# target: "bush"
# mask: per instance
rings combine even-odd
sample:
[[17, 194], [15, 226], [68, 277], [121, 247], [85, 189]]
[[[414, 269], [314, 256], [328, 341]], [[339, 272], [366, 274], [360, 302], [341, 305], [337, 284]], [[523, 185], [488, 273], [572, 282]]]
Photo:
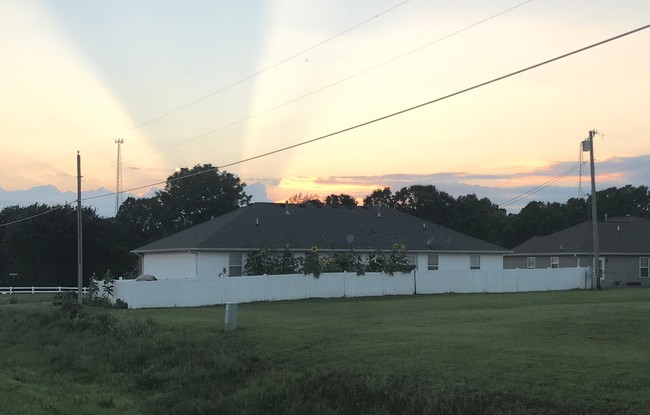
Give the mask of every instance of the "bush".
[[383, 272], [393, 276], [395, 272], [409, 273], [415, 269], [415, 264], [410, 264], [406, 255], [406, 247], [402, 244], [395, 243], [390, 254], [387, 258], [382, 251], [378, 249], [370, 255], [367, 263], [362, 260], [361, 256], [352, 250], [342, 253], [333, 252], [328, 255], [319, 255], [317, 246], [312, 246], [311, 250], [302, 257], [294, 258], [288, 246], [282, 252], [263, 249], [249, 252], [244, 268], [247, 275], [274, 275], [298, 273], [311, 274], [317, 278], [324, 272], [354, 272], [358, 275], [363, 275], [367, 272]]
[[283, 251], [274, 251], [267, 249], [263, 249], [252, 251], [247, 254], [247, 258], [244, 268], [246, 275], [270, 275], [291, 274], [301, 272], [303, 265], [302, 258], [294, 258], [287, 244]]
[[[101, 280], [96, 280], [94, 275], [90, 280], [89, 284], [90, 300], [89, 299], [90, 305], [102, 307], [112, 307], [111, 298], [112, 300], [114, 289], [114, 278], [109, 269]], [[101, 289], [99, 283], [100, 281], [102, 282]]]

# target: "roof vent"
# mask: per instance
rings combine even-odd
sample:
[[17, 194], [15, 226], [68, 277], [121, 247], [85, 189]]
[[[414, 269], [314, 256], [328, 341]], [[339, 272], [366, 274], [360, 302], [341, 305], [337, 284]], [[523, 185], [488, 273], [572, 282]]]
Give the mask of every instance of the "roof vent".
[[288, 201], [285, 201], [285, 215], [291, 215], [291, 212], [289, 210], [289, 206]]
[[561, 243], [559, 247], [560, 252], [564, 251], [563, 250], [563, 246]]
[[426, 228], [426, 224], [424, 221], [422, 224], [422, 229], [425, 230]]
[[620, 225], [617, 225], [617, 232], [620, 232]]
[[256, 222], [255, 226], [259, 226], [259, 218], [256, 218]]
[[604, 216], [604, 220], [607, 221], [608, 221], [608, 213], [605, 213]]
[[383, 217], [381, 213], [381, 206], [377, 206], [377, 217]]

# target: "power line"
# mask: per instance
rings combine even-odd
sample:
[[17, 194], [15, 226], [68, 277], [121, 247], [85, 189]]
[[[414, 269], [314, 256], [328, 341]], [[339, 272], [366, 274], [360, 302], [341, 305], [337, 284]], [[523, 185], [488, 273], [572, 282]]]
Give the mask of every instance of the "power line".
[[[641, 143], [650, 144], [650, 141], [646, 140], [636, 139], [619, 136], [610, 134], [607, 134], [608, 139], [609, 137], [621, 140], [628, 141], [637, 142]], [[598, 134], [605, 138], [605, 134], [601, 133]]]
[[[211, 171], [236, 165], [272, 155], [319, 141], [372, 124], [406, 113], [461, 94], [471, 91], [534, 69], [593, 48], [613, 41], [646, 29], [650, 28], [650, 24], [624, 33], [590, 45], [542, 62], [478, 84], [432, 100], [374, 119], [321, 136], [254, 156], [220, 166], [210, 170], [207, 170], [183, 177], [191, 177], [195, 175], [207, 173]], [[138, 190], [168, 182], [166, 180], [152, 184], [124, 190], [126, 192]], [[93, 197], [92, 199], [111, 195], [111, 194]]]
[[[191, 177], [195, 175], [207, 173], [211, 171], [215, 171], [219, 168], [225, 168], [262, 158], [319, 141], [357, 129], [430, 105], [471, 91], [514, 76], [591, 49], [649, 28], [650, 24], [592, 44], [558, 56], [513, 72], [492, 79], [435, 99], [389, 114], [327, 134], [308, 140], [240, 160], [219, 166], [212, 169], [199, 172], [192, 175], [184, 176], [181, 178]], [[165, 183], [168, 181], [162, 181], [152, 184], [138, 187], [125, 190], [125, 192], [135, 191]], [[86, 199], [87, 200], [112, 195], [108, 194]]]
[[[321, 41], [257, 72], [246, 76], [239, 80], [183, 105], [160, 115], [145, 122], [141, 123], [122, 133], [119, 135], [125, 135], [145, 126], [153, 123], [205, 100], [219, 94], [256, 77], [294, 59], [305, 53], [315, 49], [384, 15], [411, 1], [412, 0], [404, 0], [399, 3], [359, 23]], [[128, 162], [149, 156], [199, 138], [245, 121], [253, 117], [249, 117], [216, 129], [182, 142], [145, 155], [126, 161]], [[78, 151], [85, 150], [99, 143], [106, 141], [108, 139], [101, 139], [77, 150]], [[62, 158], [54, 162], [55, 163], [64, 159]]]
[[[441, 97], [430, 100], [420, 104], [361, 123], [327, 134], [308, 140], [233, 162], [221, 166], [168, 180], [158, 182], [147, 185], [124, 190], [124, 192], [129, 192], [146, 188], [199, 175], [240, 164], [272, 155], [319, 141], [389, 119], [397, 116], [471, 91], [526, 72], [551, 63], [611, 42], [644, 30], [650, 28], [650, 24], [638, 28], [592, 44], [541, 62], [469, 87]], [[555, 182], [581, 166], [580, 163], [556, 178]], [[86, 198], [82, 200], [90, 200], [115, 195], [115, 193], [109, 193], [104, 195]]]
[[[508, 206], [536, 193], [565, 177], [580, 167], [581, 168], [586, 162], [580, 160], [578, 165], [572, 167], [566, 171], [542, 184], [531, 189], [515, 197], [497, 205], [501, 208]], [[183, 179], [200, 175], [208, 172], [217, 171], [219, 167], [215, 167], [215, 168], [190, 174], [174, 178], [144, 186], [136, 188], [132, 188], [125, 191], [125, 192], [132, 191], [177, 181]], [[0, 224], [0, 228], [6, 226], [29, 220], [63, 208], [72, 204], [70, 202], [63, 205], [35, 215], [8, 223]], [[117, 193], [113, 193], [111, 194], [107, 194], [84, 198], [83, 201], [91, 200], [114, 195]]]
[[9, 222], [0, 224], [0, 228], [15, 224], [29, 220], [51, 213], [55, 211], [60, 210], [71, 204], [72, 203], [68, 203], [63, 205], [55, 207], [46, 211], [41, 212], [25, 218], [23, 218]]
[[221, 126], [212, 130], [205, 132], [187, 139], [159, 149], [150, 153], [128, 160], [127, 163], [147, 157], [170, 149], [237, 125], [285, 106], [296, 102], [348, 81], [403, 58], [413, 54], [468, 30], [498, 17], [533, 1], [534, 0], [527, 0], [493, 15], [482, 19], [460, 29], [425, 44], [368, 68], [354, 74], [322, 87], [262, 111]]
[[[502, 11], [482, 19], [432, 41], [361, 71], [332, 83], [267, 109], [181, 141], [140, 156], [135, 157], [126, 161], [127, 164], [168, 150], [240, 124], [306, 98], [353, 79], [420, 51], [426, 48], [469, 30], [473, 28], [521, 7], [535, 0], [526, 0]], [[179, 111], [192, 105], [226, 90], [232, 87], [278, 66], [294, 58], [307, 51], [309, 51], [382, 15], [387, 13], [407, 2], [405, 1], [363, 22], [325, 40], [276, 64], [257, 73], [249, 76], [233, 84], [191, 103], [179, 108]], [[177, 111], [175, 110], [149, 121], [130, 130], [122, 134], [125, 134], [143, 126], [163, 118]]]
[[575, 165], [564, 172], [533, 188], [521, 194], [502, 203], [498, 204], [499, 207], [504, 207], [509, 206], [534, 194], [546, 188], [567, 176], [573, 172], [581, 167], [581, 166], [587, 162], [580, 161]]
[[[390, 12], [407, 3], [412, 0], [404, 0], [399, 3], [359, 23], [321, 41], [307, 48], [293, 54], [265, 68], [244, 77], [234, 82], [183, 105], [145, 122], [138, 124], [132, 128], [122, 133], [123, 136], [145, 126], [149, 125], [153, 123], [185, 109], [219, 94], [256, 77], [298, 57], [354, 30]], [[96, 142], [79, 150], [83, 150], [97, 143], [97, 142]]]
[[221, 168], [229, 167], [275, 154], [312, 143], [379, 122], [436, 103], [509, 78], [548, 64], [602, 45], [635, 33], [645, 29], [650, 28], [650, 24], [633, 30], [590, 45], [559, 56], [498, 77], [455, 92], [411, 107], [395, 112], [349, 127], [305, 141], [247, 158], [221, 166]]

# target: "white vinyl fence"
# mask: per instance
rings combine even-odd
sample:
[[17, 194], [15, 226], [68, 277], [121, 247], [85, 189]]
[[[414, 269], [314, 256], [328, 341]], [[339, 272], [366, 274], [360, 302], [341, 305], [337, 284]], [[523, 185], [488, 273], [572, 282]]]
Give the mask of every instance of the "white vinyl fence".
[[316, 278], [311, 275], [293, 274], [289, 275], [172, 279], [153, 281], [114, 280], [113, 301], [118, 298], [127, 303], [129, 308], [190, 307], [223, 304], [230, 302], [238, 303], [316, 298], [329, 298], [446, 293], [518, 292], [581, 289], [591, 288], [591, 282], [588, 278], [588, 268], [564, 268], [539, 270], [455, 271], [418, 271], [406, 274], [398, 273], [392, 276], [382, 273], [369, 273], [359, 276], [354, 273], [325, 273]]
[[[27, 286], [25, 287], [0, 287], [0, 294], [49, 294], [65, 292], [77, 292], [78, 287], [71, 287], [57, 286], [53, 287], [35, 286]], [[82, 289], [84, 294], [88, 293], [88, 287], [83, 287]]]

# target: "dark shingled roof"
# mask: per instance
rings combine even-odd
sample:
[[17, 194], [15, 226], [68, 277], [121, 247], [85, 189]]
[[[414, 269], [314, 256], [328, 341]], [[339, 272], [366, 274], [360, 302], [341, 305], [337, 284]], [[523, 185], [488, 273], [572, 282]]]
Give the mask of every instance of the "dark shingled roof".
[[[650, 221], [637, 217], [616, 217], [598, 223], [599, 245], [599, 251], [604, 254], [650, 254]], [[593, 253], [592, 223], [588, 221], [568, 228], [546, 236], [534, 237], [514, 248], [514, 255], [520, 255], [540, 253], [548, 254]]]
[[366, 250], [390, 250], [395, 243], [404, 245], [410, 251], [454, 251], [484, 253], [506, 253], [506, 249], [457, 232], [392, 209], [337, 206], [290, 205], [267, 203], [255, 203], [136, 249], [132, 252], [138, 253], [187, 250], [247, 250], [264, 248], [273, 249], [284, 249], [287, 245], [294, 250], [308, 250], [315, 245], [320, 250], [345, 250], [349, 249]]

